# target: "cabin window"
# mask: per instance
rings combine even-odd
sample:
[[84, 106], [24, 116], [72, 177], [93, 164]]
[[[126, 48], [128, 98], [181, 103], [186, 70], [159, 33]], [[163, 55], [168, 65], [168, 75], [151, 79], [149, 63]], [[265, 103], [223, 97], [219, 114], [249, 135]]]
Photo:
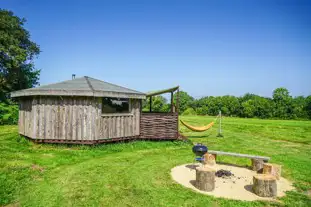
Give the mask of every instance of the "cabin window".
[[129, 99], [125, 98], [114, 98], [104, 97], [102, 101], [102, 113], [129, 113]]

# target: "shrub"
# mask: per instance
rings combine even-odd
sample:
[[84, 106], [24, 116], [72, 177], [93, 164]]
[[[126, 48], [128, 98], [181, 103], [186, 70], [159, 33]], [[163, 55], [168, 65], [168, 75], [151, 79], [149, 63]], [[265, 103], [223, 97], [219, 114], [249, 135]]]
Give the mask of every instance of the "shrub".
[[18, 122], [18, 106], [16, 105], [5, 103], [4, 102], [0, 102], [0, 125], [8, 125], [17, 124]]
[[181, 114], [184, 115], [197, 115], [196, 111], [192, 108], [188, 108]]

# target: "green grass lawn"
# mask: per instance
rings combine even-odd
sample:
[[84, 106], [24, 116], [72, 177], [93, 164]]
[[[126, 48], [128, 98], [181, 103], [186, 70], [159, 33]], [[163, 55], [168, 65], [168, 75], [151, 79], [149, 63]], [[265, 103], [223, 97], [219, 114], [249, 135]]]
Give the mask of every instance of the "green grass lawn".
[[[170, 176], [170, 171], [174, 166], [193, 161], [190, 142], [153, 142], [141, 141], [126, 143], [100, 145], [95, 147], [40, 144], [35, 144], [19, 137], [17, 126], [0, 126], [0, 205], [27, 206], [284, 206], [311, 206], [311, 199], [307, 196], [311, 188], [311, 121], [289, 121], [227, 118], [223, 119], [223, 130], [224, 138], [216, 138], [217, 125], [209, 131], [201, 133], [191, 131], [182, 126], [180, 130], [189, 137], [191, 142], [201, 142], [208, 145], [209, 149], [269, 156], [272, 158], [271, 162], [281, 164], [283, 176], [293, 181], [297, 191], [288, 192], [286, 197], [280, 199], [280, 202], [247, 202], [216, 198], [197, 193], [174, 182]], [[223, 156], [217, 156], [218, 161], [243, 165], [250, 165], [250, 159]], [[194, 125], [205, 125], [214, 119], [210, 117], [190, 117], [180, 117], [187, 122]]]

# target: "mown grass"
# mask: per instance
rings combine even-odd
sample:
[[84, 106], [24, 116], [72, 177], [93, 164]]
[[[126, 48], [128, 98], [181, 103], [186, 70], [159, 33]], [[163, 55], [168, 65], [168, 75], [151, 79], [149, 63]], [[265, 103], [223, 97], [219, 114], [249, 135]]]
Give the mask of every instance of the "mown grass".
[[[170, 169], [177, 165], [193, 161], [190, 142], [157, 142], [141, 141], [125, 143], [101, 145], [95, 147], [40, 144], [35, 144], [19, 137], [16, 126], [0, 126], [0, 205], [13, 204], [23, 206], [204, 206], [311, 206], [311, 201], [307, 194], [311, 187], [311, 121], [283, 121], [233, 118], [225, 118], [223, 126], [224, 138], [216, 138], [217, 124], [212, 130], [201, 133], [192, 132], [182, 126], [180, 127], [182, 132], [189, 137], [191, 142], [204, 142], [210, 149], [270, 156], [273, 162], [283, 164], [283, 176], [293, 181], [298, 191], [289, 192], [278, 202], [249, 202], [215, 198], [200, 194], [176, 184], [170, 177]], [[194, 125], [204, 125], [212, 121], [213, 117], [196, 117], [189, 116], [180, 118]], [[249, 159], [219, 156], [218, 161], [244, 165], [250, 165]]]

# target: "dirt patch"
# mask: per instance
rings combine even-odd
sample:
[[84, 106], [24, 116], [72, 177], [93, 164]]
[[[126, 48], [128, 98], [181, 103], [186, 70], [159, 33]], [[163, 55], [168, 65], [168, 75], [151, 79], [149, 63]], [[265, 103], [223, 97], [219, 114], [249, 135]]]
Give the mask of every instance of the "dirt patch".
[[12, 203], [5, 206], [3, 207], [20, 207], [21, 206], [19, 202], [15, 202], [17, 203]]
[[40, 165], [36, 165], [34, 163], [31, 167], [32, 170], [43, 172], [44, 170], [44, 168], [39, 166]]
[[[243, 167], [236, 166], [223, 164], [216, 164], [215, 168], [216, 171], [221, 170], [230, 171], [234, 176], [223, 176], [219, 177], [215, 176], [215, 189], [211, 192], [201, 191], [194, 186], [196, 173], [195, 168], [200, 165], [186, 164], [185, 165], [181, 165], [174, 168], [171, 171], [172, 178], [177, 182], [182, 185], [204, 194], [231, 199], [240, 200], [250, 201], [259, 200], [277, 200], [274, 198], [264, 198], [258, 196], [252, 192], [253, 176], [256, 175], [256, 172]], [[286, 191], [295, 190], [291, 182], [281, 177], [279, 181], [277, 181], [277, 196], [280, 197], [284, 196]]]

